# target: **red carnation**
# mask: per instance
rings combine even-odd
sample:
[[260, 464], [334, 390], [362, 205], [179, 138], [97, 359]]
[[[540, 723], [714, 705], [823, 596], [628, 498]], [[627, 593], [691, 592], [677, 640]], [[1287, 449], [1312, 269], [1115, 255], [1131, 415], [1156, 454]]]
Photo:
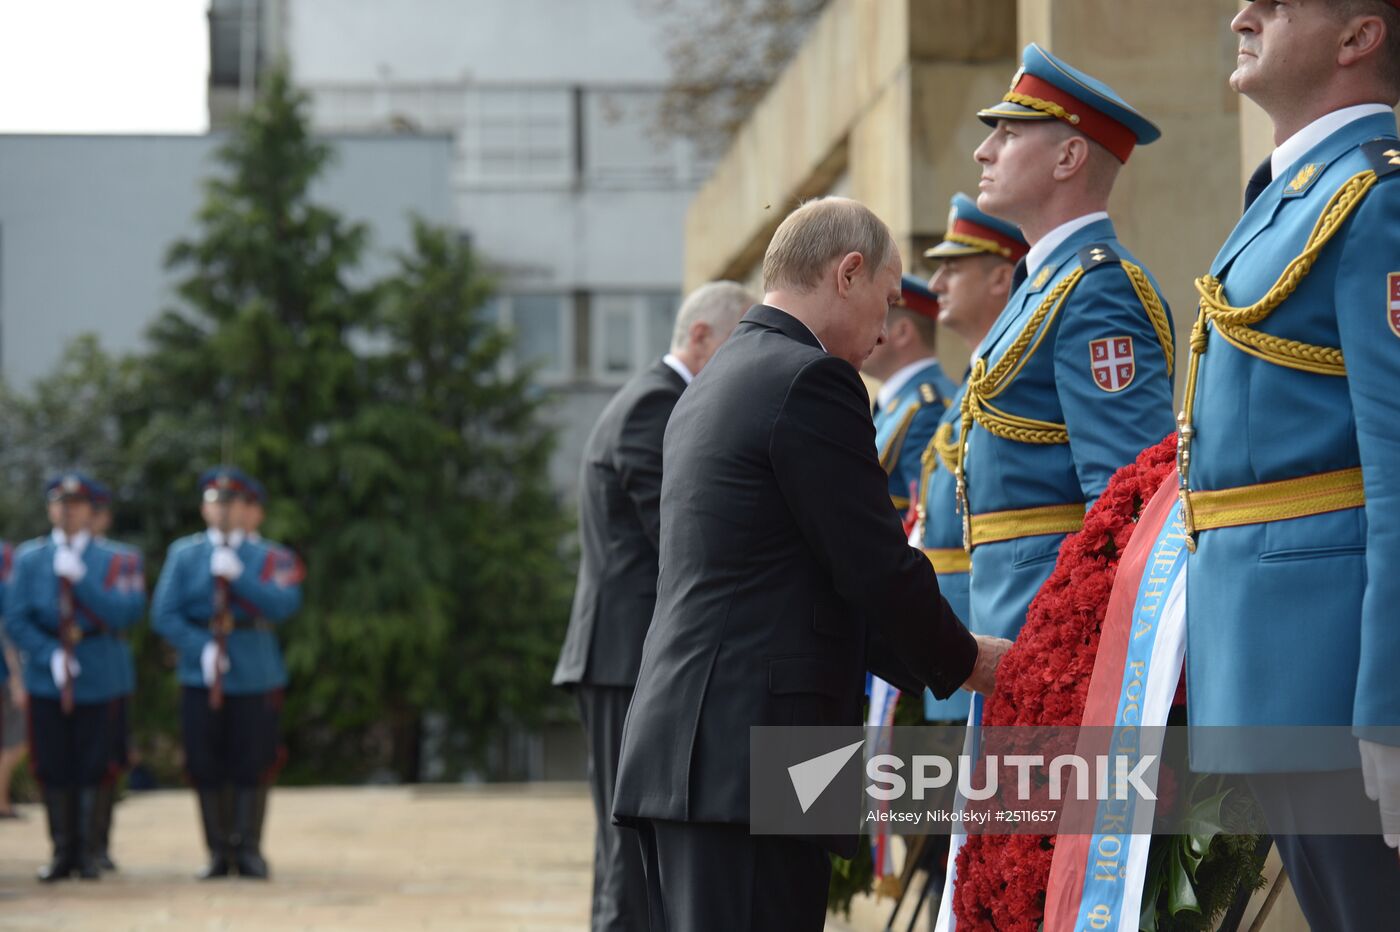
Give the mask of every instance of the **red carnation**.
[[[1063, 541], [1055, 567], [1028, 610], [1026, 623], [998, 670], [996, 694], [987, 702], [984, 725], [1078, 726], [1081, 719], [1119, 556], [1131, 538], [1142, 509], [1175, 465], [1176, 435], [1172, 434], [1115, 474], [1087, 516], [1082, 530]], [[1045, 894], [1054, 846], [1054, 836], [988, 834], [969, 836], [958, 854], [953, 908], [960, 932], [1036, 932], [1044, 916]]]

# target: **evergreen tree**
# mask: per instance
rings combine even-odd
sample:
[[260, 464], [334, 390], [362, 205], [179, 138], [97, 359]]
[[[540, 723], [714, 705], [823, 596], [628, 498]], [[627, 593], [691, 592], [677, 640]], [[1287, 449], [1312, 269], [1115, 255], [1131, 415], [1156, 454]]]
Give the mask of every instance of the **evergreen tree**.
[[538, 424], [539, 403], [524, 379], [502, 375], [508, 341], [479, 317], [489, 290], [469, 250], [451, 234], [417, 224], [414, 250], [391, 279], [366, 288], [353, 284], [368, 232], [310, 200], [310, 187], [333, 155], [306, 127], [304, 98], [276, 71], [218, 156], [223, 174], [209, 182], [196, 236], [176, 243], [169, 254], [184, 306], [164, 313], [151, 328], [136, 408], [127, 419], [128, 455], [139, 473], [131, 503], [140, 522], [162, 545], [199, 527], [195, 481], [201, 466], [228, 460], [258, 476], [270, 490], [266, 534], [295, 548], [308, 565], [303, 611], [281, 631], [291, 677], [284, 717], [293, 780], [358, 779], [388, 768], [404, 780], [419, 778], [422, 717], [440, 711], [454, 728], [452, 745], [477, 758], [504, 721], [529, 721], [552, 700], [544, 658], [562, 634], [567, 564], [560, 552], [562, 522], [544, 473], [552, 437]]

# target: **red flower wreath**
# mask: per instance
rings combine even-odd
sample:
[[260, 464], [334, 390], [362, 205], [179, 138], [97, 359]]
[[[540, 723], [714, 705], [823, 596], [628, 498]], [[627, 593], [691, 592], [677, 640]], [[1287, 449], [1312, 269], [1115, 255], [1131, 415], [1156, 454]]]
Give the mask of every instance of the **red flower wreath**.
[[[1082, 530], [1064, 539], [1054, 569], [1030, 605], [1024, 627], [998, 669], [996, 694], [986, 703], [984, 725], [1076, 726], [1080, 723], [1119, 557], [1130, 539], [1142, 510], [1175, 466], [1176, 434], [1171, 435], [1116, 473], [1087, 516]], [[1043, 918], [1047, 883], [1054, 847], [1054, 835], [971, 835], [959, 851], [953, 907], [960, 932], [1036, 932]]]

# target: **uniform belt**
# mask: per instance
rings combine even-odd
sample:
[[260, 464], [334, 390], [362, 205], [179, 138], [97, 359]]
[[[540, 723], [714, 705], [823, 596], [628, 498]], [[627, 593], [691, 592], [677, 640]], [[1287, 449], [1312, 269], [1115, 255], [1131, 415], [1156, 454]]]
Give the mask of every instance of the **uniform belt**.
[[936, 549], [924, 548], [923, 552], [932, 565], [937, 574], [969, 573], [971, 568], [970, 555], [961, 547], [955, 548], [940, 548]]
[[1272, 522], [1354, 508], [1363, 507], [1365, 503], [1361, 468], [1354, 467], [1291, 479], [1210, 491], [1192, 491], [1188, 493], [1195, 531]]
[[1082, 528], [1085, 515], [1085, 506], [1082, 502], [993, 512], [972, 515], [970, 525], [970, 541], [972, 547], [990, 543], [1041, 535], [1076, 532]]
[[[258, 617], [256, 618], [234, 618], [232, 625], [234, 630], [247, 630], [272, 631], [272, 625], [264, 618]], [[214, 625], [212, 618], [206, 627], [213, 631]]]

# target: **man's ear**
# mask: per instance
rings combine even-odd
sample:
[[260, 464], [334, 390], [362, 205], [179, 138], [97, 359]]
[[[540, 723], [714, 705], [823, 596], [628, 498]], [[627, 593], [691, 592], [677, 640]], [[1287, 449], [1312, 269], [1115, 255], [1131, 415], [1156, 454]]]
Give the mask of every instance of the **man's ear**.
[[838, 294], [842, 297], [846, 297], [849, 293], [857, 276], [863, 273], [865, 260], [862, 254], [858, 252], [850, 252], [843, 257], [836, 266], [836, 283]]
[[1004, 303], [1010, 293], [1010, 287], [1014, 272], [1014, 265], [1008, 261], [995, 263], [988, 277], [988, 292]]
[[1053, 171], [1053, 178], [1058, 181], [1067, 180], [1080, 172], [1088, 162], [1090, 154], [1089, 141], [1081, 135], [1075, 133], [1061, 142], [1058, 148], [1057, 158]]
[[1338, 51], [1337, 63], [1342, 66], [1349, 66], [1383, 49], [1386, 37], [1386, 23], [1378, 16], [1363, 16], [1352, 21]]
[[695, 346], [706, 346], [713, 331], [710, 324], [703, 321], [695, 321], [688, 330], [688, 345]]

